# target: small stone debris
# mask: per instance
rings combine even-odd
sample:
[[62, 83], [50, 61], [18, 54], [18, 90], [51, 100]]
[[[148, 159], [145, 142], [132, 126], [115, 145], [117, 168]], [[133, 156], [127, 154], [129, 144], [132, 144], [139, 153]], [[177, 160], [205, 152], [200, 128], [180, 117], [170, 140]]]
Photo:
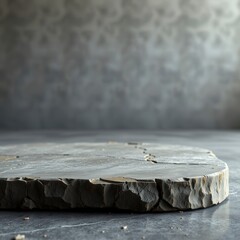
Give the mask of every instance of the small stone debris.
[[43, 237], [46, 238], [47, 238], [47, 234], [44, 234]]
[[127, 230], [128, 227], [126, 226], [122, 226], [121, 229], [123, 230]]
[[17, 235], [12, 239], [17, 240], [25, 240], [25, 235], [17, 234], [19, 235]]
[[102, 229], [101, 233], [105, 233], [104, 229], [103, 231]]
[[31, 218], [29, 217], [24, 217], [23, 220], [29, 220]]

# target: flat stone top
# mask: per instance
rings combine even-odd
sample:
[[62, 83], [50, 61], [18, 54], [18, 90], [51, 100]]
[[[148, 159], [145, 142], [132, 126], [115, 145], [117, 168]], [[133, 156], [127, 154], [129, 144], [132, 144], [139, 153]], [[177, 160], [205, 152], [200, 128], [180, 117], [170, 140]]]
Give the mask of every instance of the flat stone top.
[[140, 180], [172, 178], [171, 179], [186, 177], [187, 178], [213, 174], [226, 169], [227, 165], [216, 157], [211, 151], [204, 149], [182, 146], [164, 145], [149, 143], [120, 143], [116, 142], [98, 143], [79, 143], [38, 143], [10, 145], [0, 147], [0, 178], [31, 177], [45, 179], [65, 178], [80, 179], [97, 179], [102, 178], [104, 179], [113, 178], [117, 181], [123, 181], [122, 178], [131, 178]]

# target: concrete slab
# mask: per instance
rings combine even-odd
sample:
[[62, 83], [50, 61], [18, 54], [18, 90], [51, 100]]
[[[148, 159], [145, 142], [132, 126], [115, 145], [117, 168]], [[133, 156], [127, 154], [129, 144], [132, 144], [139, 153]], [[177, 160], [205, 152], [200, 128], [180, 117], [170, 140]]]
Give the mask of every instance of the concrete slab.
[[88, 208], [127, 210], [138, 212], [158, 212], [186, 210], [204, 208], [220, 203], [227, 198], [229, 193], [228, 172], [228, 166], [210, 151], [205, 149], [176, 145], [166, 145], [150, 143], [142, 143], [130, 142], [126, 143], [114, 142], [89, 143], [85, 142], [62, 142], [58, 143], [46, 142], [1, 145], [0, 150], [0, 209], [65, 209]]

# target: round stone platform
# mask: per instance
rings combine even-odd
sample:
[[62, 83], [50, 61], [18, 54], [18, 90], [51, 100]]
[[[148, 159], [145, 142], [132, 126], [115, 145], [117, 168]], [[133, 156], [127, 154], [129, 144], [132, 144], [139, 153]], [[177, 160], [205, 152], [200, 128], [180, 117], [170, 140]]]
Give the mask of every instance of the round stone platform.
[[216, 157], [210, 150], [181, 146], [162, 145], [149, 143], [125, 143], [109, 142], [107, 143], [45, 143], [10, 145], [0, 147], [0, 209], [7, 209], [90, 209], [108, 209], [127, 210], [139, 212], [153, 212], [176, 211], [205, 208], [222, 202], [229, 195], [229, 171], [227, 165]]

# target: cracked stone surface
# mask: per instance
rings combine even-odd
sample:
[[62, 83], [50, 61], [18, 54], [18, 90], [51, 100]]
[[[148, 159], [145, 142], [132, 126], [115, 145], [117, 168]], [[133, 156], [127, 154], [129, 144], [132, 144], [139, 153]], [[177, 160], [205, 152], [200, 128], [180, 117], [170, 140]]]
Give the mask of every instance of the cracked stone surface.
[[113, 209], [140, 212], [158, 212], [188, 210], [208, 207], [220, 203], [227, 198], [229, 191], [229, 172], [227, 164], [220, 160], [209, 150], [184, 146], [164, 145], [149, 143], [136, 143], [132, 142], [126, 143], [108, 142], [106, 143], [40, 143], [9, 145], [0, 147], [0, 209], [7, 209], [92, 209]]

